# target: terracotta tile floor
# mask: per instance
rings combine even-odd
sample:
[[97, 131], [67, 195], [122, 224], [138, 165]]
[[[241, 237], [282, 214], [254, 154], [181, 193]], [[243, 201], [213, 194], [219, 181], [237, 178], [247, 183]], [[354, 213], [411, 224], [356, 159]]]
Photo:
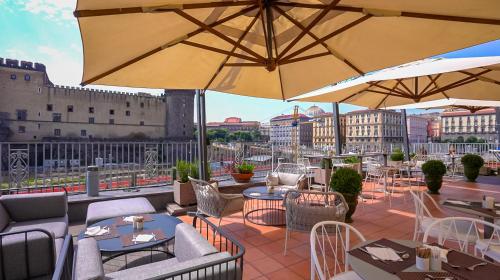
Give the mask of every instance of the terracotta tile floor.
[[[294, 232], [288, 243], [288, 252], [286, 256], [283, 255], [285, 232], [284, 227], [265, 226], [257, 225], [248, 222], [244, 226], [241, 213], [223, 219], [221, 226], [230, 234], [245, 246], [244, 265], [244, 280], [259, 279], [283, 279], [287, 280], [302, 279], [310, 279], [310, 267], [309, 234]], [[383, 193], [375, 193], [377, 198], [373, 202], [369, 200], [359, 204], [353, 219], [352, 225], [358, 229], [367, 240], [384, 238], [402, 239], [412, 239], [414, 224], [414, 208], [413, 201], [408, 193], [404, 195], [399, 192], [392, 197], [392, 207], [389, 207], [389, 198], [384, 199]], [[480, 177], [477, 184], [466, 182], [461, 179], [445, 180], [440, 195], [433, 195], [434, 199], [439, 202], [447, 198], [458, 198], [474, 200], [480, 200], [484, 194], [500, 199], [500, 177]], [[124, 265], [118, 260], [105, 265], [106, 271], [115, 271]], [[448, 216], [464, 216], [464, 214], [443, 209]], [[183, 221], [190, 223], [192, 218], [187, 216], [180, 216]], [[371, 184], [363, 187], [369, 194]], [[72, 230], [76, 232], [82, 229], [77, 227]], [[127, 261], [134, 259], [132, 255]], [[437, 210], [430, 208], [433, 213]], [[141, 258], [140, 254], [136, 258]]]

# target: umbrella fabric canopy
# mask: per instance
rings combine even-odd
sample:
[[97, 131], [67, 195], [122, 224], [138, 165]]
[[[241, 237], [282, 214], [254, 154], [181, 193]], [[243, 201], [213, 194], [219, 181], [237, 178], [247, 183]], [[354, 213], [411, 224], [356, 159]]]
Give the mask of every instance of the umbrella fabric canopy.
[[473, 113], [479, 110], [487, 108], [496, 107], [500, 107], [500, 101], [473, 100], [467, 99], [459, 99], [451, 98], [449, 99], [444, 99], [405, 105], [399, 106], [389, 107], [386, 109], [464, 109], [468, 110]]
[[500, 38], [500, 0], [423, 0], [419, 1], [367, 0], [242, 0], [234, 1], [194, 0], [79, 0], [74, 14], [78, 18], [84, 49], [84, 70], [82, 85], [93, 84], [138, 87], [184, 89], [207, 89], [249, 96], [282, 99], [287, 99], [360, 74], [493, 40]]
[[440, 58], [423, 60], [379, 71], [337, 84], [305, 95], [299, 96], [296, 100], [304, 101], [348, 103], [374, 109], [392, 107], [407, 104], [450, 98], [500, 101], [500, 56], [494, 57], [481, 57], [448, 59]]

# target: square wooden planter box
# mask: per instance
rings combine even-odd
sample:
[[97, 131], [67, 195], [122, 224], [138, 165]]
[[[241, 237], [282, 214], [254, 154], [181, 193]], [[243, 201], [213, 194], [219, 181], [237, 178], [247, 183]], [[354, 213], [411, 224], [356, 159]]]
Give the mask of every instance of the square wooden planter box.
[[174, 191], [174, 200], [178, 205], [185, 206], [196, 204], [196, 197], [191, 182], [184, 183], [178, 182], [180, 181], [175, 180], [173, 185]]

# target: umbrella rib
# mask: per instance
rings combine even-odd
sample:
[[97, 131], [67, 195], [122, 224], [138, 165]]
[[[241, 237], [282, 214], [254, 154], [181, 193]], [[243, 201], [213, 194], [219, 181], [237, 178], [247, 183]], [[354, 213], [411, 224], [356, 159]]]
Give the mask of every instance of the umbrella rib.
[[329, 52], [321, 52], [323, 53], [314, 54], [300, 57], [296, 58], [289, 59], [289, 60], [282, 63], [279, 65], [284, 65], [292, 63], [294, 63], [298, 62], [315, 58], [331, 55], [331, 53]]
[[236, 57], [247, 60], [256, 62], [257, 63], [261, 63], [261, 61], [253, 57], [248, 56], [236, 53], [221, 49], [212, 47], [205, 45], [189, 41], [184, 41], [180, 43], [182, 44], [210, 51], [218, 53]]
[[378, 85], [381, 81], [377, 81], [375, 82], [368, 82], [369, 86], [364, 89], [353, 94], [339, 101], [338, 102], [338, 103], [342, 103], [359, 94], [361, 94], [366, 90], [370, 89], [373, 85], [374, 86]]
[[412, 91], [407, 87], [409, 86], [406, 86], [406, 83], [405, 85], [402, 79], [396, 79], [400, 84], [407, 92], [408, 97], [409, 96], [412, 96], [413, 95]]
[[[219, 66], [217, 70], [207, 84], [204, 89], [208, 89], [209, 87], [219, 74], [222, 69], [229, 59], [235, 52], [237, 48], [236, 47], [234, 45], [230, 53], [231, 54], [228, 54], [224, 60]], [[263, 11], [259, 11], [240, 37], [237, 42], [239, 45], [244, 38], [248, 33], [259, 17], [259, 16], [262, 12]]]
[[435, 81], [436, 80], [440, 77], [442, 73], [440, 73], [433, 77], [430, 75], [426, 75], [426, 76], [429, 80], [429, 82], [425, 88], [421, 91], [421, 94], [425, 94], [429, 88], [433, 85], [437, 88], [437, 84], [436, 86]]
[[78, 10], [73, 12], [74, 16], [78, 18], [106, 16], [117, 15], [134, 14], [139, 13], [154, 13], [171, 12], [178, 9], [182, 10], [195, 9], [212, 8], [225, 7], [246, 6], [250, 5], [255, 4], [255, 1], [224, 1], [222, 2], [192, 3], [188, 4], [172, 4], [159, 6], [149, 7], [139, 7], [117, 8], [106, 9], [90, 10]]
[[[376, 84], [373, 83], [373, 87], [374, 86], [379, 88], [384, 89], [390, 92], [394, 92], [398, 93], [402, 95], [406, 95], [406, 93], [402, 91], [398, 90], [396, 91], [398, 85], [401, 84], [401, 80], [397, 80], [397, 82], [394, 88], [392, 88], [392, 89], [379, 84], [378, 83]], [[372, 84], [372, 83], [368, 83], [371, 84]]]
[[175, 10], [174, 12], [176, 13], [187, 20], [195, 24], [214, 35], [236, 47], [246, 52], [251, 55], [260, 60], [260, 62], [265, 62], [265, 58], [248, 48], [244, 46], [239, 43], [236, 42], [222, 33], [216, 30], [212, 27], [200, 21], [194, 17], [180, 10]]
[[260, 63], [225, 63], [224, 66], [231, 67], [260, 67], [265, 65], [261, 63]]
[[299, 42], [319, 21], [330, 12], [332, 8], [336, 6], [340, 1], [341, 0], [333, 0], [305, 27], [297, 37], [292, 40], [278, 56], [277, 58], [278, 60], [282, 58], [285, 54]]
[[[355, 12], [359, 13], [368, 14], [372, 13], [372, 15], [377, 16], [387, 16], [394, 17], [398, 16], [415, 18], [436, 20], [451, 21], [473, 23], [481, 24], [500, 25], [500, 20], [498, 19], [471, 17], [455, 16], [435, 14], [423, 13], [408, 12], [404, 11], [384, 10], [378, 10], [378, 13], [373, 10], [361, 7], [349, 6], [337, 5], [331, 9], [334, 10], [348, 12]], [[322, 4], [312, 4], [302, 3], [292, 2], [294, 3], [275, 2], [275, 5], [281, 6], [285, 6], [303, 8], [320, 9], [324, 9], [328, 7], [328, 5]]]
[[470, 80], [476, 81], [477, 79], [476, 77], [480, 76], [491, 71], [492, 70], [485, 70], [473, 75], [454, 82], [435, 90], [430, 91], [424, 95], [426, 96], [425, 97], [438, 93], [442, 91], [447, 90], [454, 88], [458, 86], [465, 85], [462, 83], [467, 82]]
[[[137, 62], [150, 56], [165, 49], [176, 45], [204, 31], [204, 29], [200, 28], [186, 35], [186, 36], [175, 40], [151, 50], [145, 53], [123, 63], [89, 79], [81, 83], [82, 86], [89, 84], [122, 69]], [[208, 24], [213, 27], [229, 21], [253, 10], [258, 7], [254, 5], [243, 9], [218, 21]]]
[[[325, 42], [321, 42], [321, 45], [332, 55], [338, 59], [343, 62], [359, 74], [364, 75], [365, 73], [351, 63], [350, 61], [343, 57], [340, 57], [333, 52], [330, 48]], [[273, 6], [273, 9], [277, 10], [277, 11], [291, 22], [302, 30], [305, 30], [305, 27], [298, 21], [289, 15], [279, 7], [277, 6]], [[308, 30], [307, 33], [310, 36], [315, 40], [318, 41], [319, 37], [315, 35], [312, 31]]]
[[[495, 80], [490, 78], [483, 77], [483, 81], [488, 82], [489, 82], [500, 85], [500, 81]], [[464, 70], [462, 70], [458, 72], [465, 74], [469, 76], [473, 76], [474, 74]], [[477, 77], [479, 78], [478, 79], [482, 80], [481, 79], [481, 75]], [[486, 70], [490, 70], [492, 69], [488, 69]]]
[[[279, 78], [282, 100], [285, 100], [284, 89], [282, 79], [282, 77], [280, 65], [277, 65], [278, 74]], [[276, 54], [277, 56], [278, 54], [278, 48], [276, 36], [273, 36], [274, 43], [274, 47]], [[271, 8], [270, 10], [272, 17], [273, 18], [274, 18], [274, 14]], [[274, 33], [274, 22], [272, 23], [273, 31]]]
[[371, 15], [366, 15], [362, 17], [348, 24], [347, 24], [340, 28], [323, 37], [318, 40], [307, 45], [283, 58], [278, 61], [281, 63], [286, 61], [304, 52], [305, 51], [310, 49], [323, 42], [336, 36], [361, 23], [370, 18], [371, 18]]

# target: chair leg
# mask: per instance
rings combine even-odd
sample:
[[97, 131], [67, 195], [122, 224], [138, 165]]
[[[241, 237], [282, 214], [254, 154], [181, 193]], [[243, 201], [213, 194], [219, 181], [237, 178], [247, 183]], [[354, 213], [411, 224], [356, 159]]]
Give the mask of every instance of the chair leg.
[[290, 230], [286, 229], [285, 241], [284, 250], [284, 254], [282, 255], [286, 256], [287, 250], [287, 246], [289, 231]]

